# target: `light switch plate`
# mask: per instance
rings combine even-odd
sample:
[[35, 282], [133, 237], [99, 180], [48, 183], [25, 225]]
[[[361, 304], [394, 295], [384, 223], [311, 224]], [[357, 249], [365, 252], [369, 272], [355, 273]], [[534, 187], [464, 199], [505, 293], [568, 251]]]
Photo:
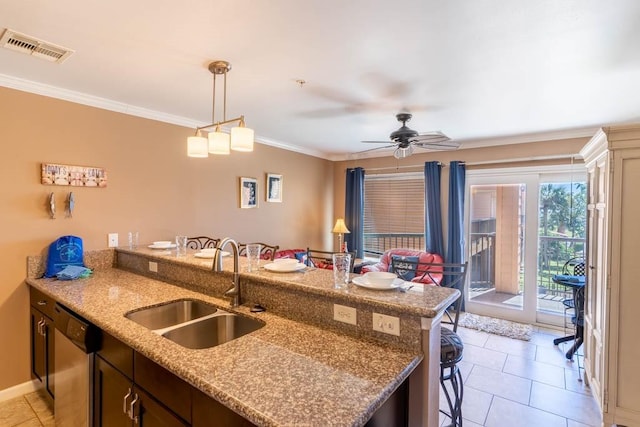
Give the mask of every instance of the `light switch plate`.
[[334, 304], [334, 320], [354, 325], [358, 324], [357, 323], [357, 312], [356, 308], [341, 305], [337, 304]]
[[149, 271], [152, 272], [158, 272], [158, 263], [156, 262], [149, 261]]
[[373, 316], [373, 330], [393, 335], [400, 336], [399, 318], [397, 317], [376, 313], [374, 311]]

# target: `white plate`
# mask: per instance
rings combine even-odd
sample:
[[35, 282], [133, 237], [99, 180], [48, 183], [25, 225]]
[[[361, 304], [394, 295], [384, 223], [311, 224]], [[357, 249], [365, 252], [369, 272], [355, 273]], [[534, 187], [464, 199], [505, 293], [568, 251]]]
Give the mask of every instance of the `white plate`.
[[[215, 255], [215, 252], [199, 252], [193, 255], [197, 258], [200, 258], [213, 259]], [[230, 252], [225, 251], [221, 251], [221, 255], [224, 257], [230, 255]]]
[[360, 286], [366, 288], [378, 290], [388, 290], [395, 289], [402, 285], [405, 282], [399, 278], [394, 279], [394, 280], [390, 285], [386, 286], [380, 286], [371, 284], [364, 276], [357, 276], [352, 279], [352, 281], [355, 285]]
[[293, 272], [301, 270], [307, 267], [304, 263], [281, 263], [273, 262], [264, 265], [265, 270], [276, 272]]
[[152, 249], [162, 249], [166, 250], [171, 249], [176, 247], [176, 244], [171, 244], [167, 246], [158, 246], [153, 244], [148, 246], [148, 247]]

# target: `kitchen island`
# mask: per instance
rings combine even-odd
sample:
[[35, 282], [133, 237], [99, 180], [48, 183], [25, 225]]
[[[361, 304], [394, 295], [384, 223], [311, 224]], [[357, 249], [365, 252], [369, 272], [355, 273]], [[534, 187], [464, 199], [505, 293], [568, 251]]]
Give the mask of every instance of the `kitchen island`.
[[[383, 292], [351, 287], [346, 291], [333, 290], [331, 272], [316, 270], [286, 274], [265, 272], [241, 273], [241, 286], [245, 303], [231, 311], [262, 320], [266, 325], [257, 331], [216, 347], [194, 350], [183, 347], [124, 317], [127, 312], [177, 299], [194, 298], [229, 310], [229, 301], [220, 297], [230, 284], [232, 260], [224, 259], [224, 272], [211, 272], [211, 261], [195, 258], [192, 252], [178, 259], [173, 252], [161, 252], [144, 249], [133, 251], [119, 249], [112, 253], [113, 263], [97, 261], [93, 277], [66, 282], [49, 279], [36, 279], [42, 261], [34, 257], [29, 264], [28, 284], [70, 308], [108, 333], [253, 423], [260, 426], [318, 425], [363, 426], [402, 384], [410, 384], [409, 409], [410, 425], [437, 425], [437, 405], [438, 383], [432, 369], [439, 354], [439, 318], [443, 309], [455, 299], [457, 291], [439, 288], [413, 290], [405, 294], [394, 290]], [[386, 335], [372, 330], [372, 312], [398, 316], [400, 320], [400, 336]], [[358, 313], [356, 325], [333, 321], [333, 304], [355, 307]], [[253, 314], [249, 308], [258, 302], [268, 310]], [[85, 262], [92, 268], [92, 264], [85, 256]]]

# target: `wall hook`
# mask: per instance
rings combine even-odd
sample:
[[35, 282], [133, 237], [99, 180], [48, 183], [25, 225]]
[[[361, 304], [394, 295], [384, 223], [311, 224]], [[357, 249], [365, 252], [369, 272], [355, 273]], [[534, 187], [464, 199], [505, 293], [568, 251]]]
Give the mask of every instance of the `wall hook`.
[[51, 192], [49, 198], [49, 211], [50, 219], [55, 219], [56, 208], [55, 205], [55, 196], [53, 192]]

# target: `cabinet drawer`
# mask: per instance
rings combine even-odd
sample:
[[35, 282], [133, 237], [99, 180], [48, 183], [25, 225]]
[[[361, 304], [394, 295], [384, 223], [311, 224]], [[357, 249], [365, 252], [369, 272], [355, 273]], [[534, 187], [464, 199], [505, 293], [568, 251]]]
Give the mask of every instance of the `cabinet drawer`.
[[191, 423], [191, 385], [144, 356], [136, 352], [134, 358], [134, 382], [167, 407], [188, 422]]
[[99, 355], [106, 361], [130, 379], [133, 380], [133, 350], [127, 345], [103, 331], [100, 349], [97, 353]]
[[34, 287], [30, 287], [30, 304], [35, 308], [47, 316], [51, 319], [55, 318], [54, 317], [54, 310], [55, 300], [52, 298], [46, 295]]

